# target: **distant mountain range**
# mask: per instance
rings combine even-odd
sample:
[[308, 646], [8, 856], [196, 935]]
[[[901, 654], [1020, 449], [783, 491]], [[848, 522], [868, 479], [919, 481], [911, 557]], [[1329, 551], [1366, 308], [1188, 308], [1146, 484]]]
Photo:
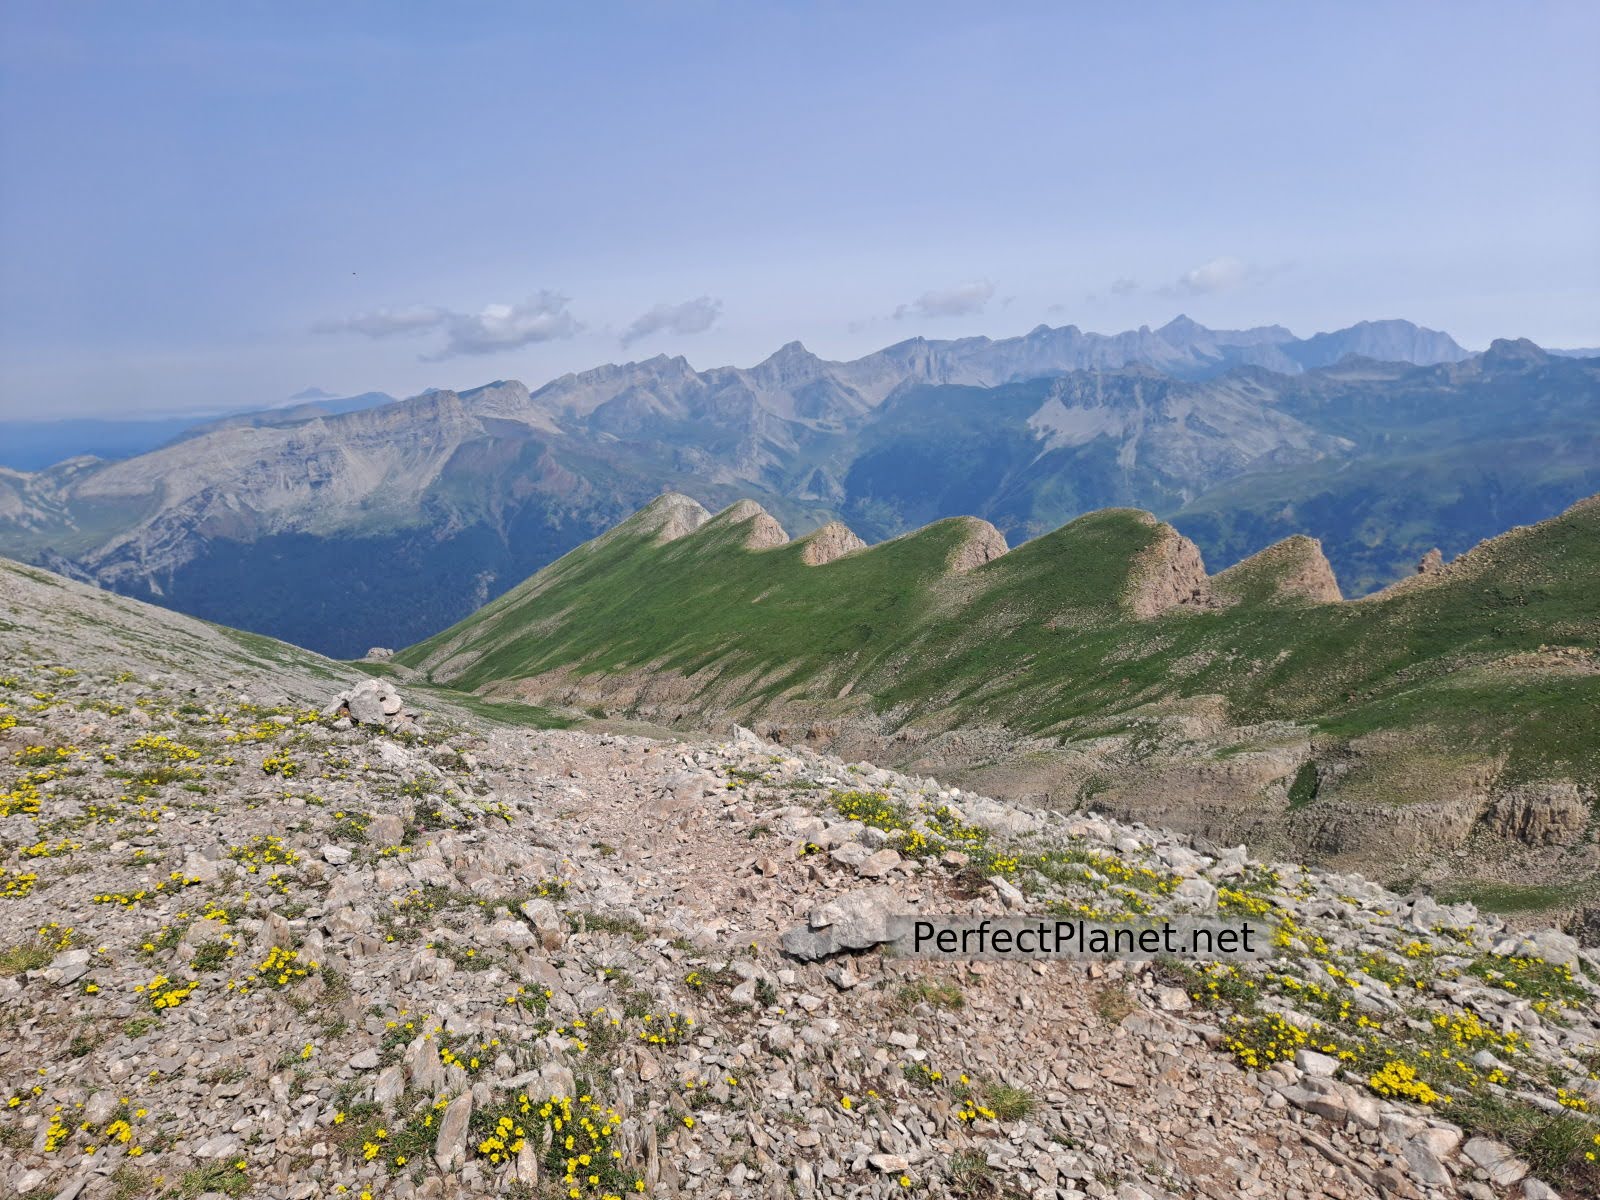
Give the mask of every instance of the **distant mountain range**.
[[221, 421], [118, 463], [74, 458], [39, 471], [0, 470], [0, 551], [211, 619], [352, 657], [373, 644], [405, 645], [443, 628], [669, 488], [715, 508], [754, 496], [797, 532], [841, 516], [869, 540], [882, 540], [948, 515], [971, 514], [993, 521], [1014, 544], [1106, 505], [1136, 505], [1168, 518], [1198, 542], [1215, 570], [1295, 531], [1320, 536], [1347, 595], [1392, 581], [1436, 544], [1451, 556], [1512, 525], [1544, 519], [1600, 486], [1600, 360], [1554, 357], [1523, 340], [1471, 355], [1446, 335], [1401, 321], [1371, 322], [1301, 340], [1280, 327], [1214, 332], [1182, 316], [1165, 326], [1109, 336], [1042, 326], [1017, 339], [909, 340], [848, 363], [824, 361], [793, 342], [754, 367], [701, 370], [666, 356], [563, 376], [532, 392], [515, 380], [330, 414], [325, 404]]
[[74, 418], [55, 420], [22, 420], [0, 421], [0, 466], [22, 471], [39, 470], [73, 457], [88, 455], [104, 459], [122, 459], [151, 451], [175, 439], [239, 423], [282, 424], [351, 411], [393, 401], [386, 393], [371, 392], [349, 397], [337, 397], [313, 387], [290, 398], [296, 402], [280, 408], [241, 411], [222, 415], [186, 416], [145, 419]]

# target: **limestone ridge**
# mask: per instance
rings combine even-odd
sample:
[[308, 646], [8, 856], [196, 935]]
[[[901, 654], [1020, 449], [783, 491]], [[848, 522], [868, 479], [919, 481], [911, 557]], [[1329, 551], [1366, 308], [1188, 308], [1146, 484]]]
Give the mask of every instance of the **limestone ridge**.
[[849, 553], [868, 548], [868, 544], [841, 522], [833, 520], [799, 540], [802, 547], [802, 561], [811, 566], [818, 566], [835, 560]]
[[954, 574], [965, 574], [999, 558], [1007, 553], [1008, 548], [1004, 535], [993, 524], [979, 518], [968, 516], [953, 519], [963, 528], [964, 537], [948, 559], [948, 570]]
[[1156, 537], [1134, 564], [1125, 601], [1130, 612], [1137, 618], [1146, 619], [1180, 606], [1207, 607], [1213, 603], [1208, 579], [1200, 551], [1194, 543], [1168, 524], [1158, 522], [1148, 513], [1138, 513], [1139, 518], [1157, 527]]
[[656, 543], [660, 544], [673, 541], [695, 531], [712, 518], [710, 512], [698, 502], [680, 493], [666, 492], [641, 511], [640, 516], [648, 515], [657, 527]]
[[[992, 524], [979, 518], [966, 516], [947, 519], [901, 537], [917, 537], [938, 526], [951, 526], [959, 531], [959, 539], [944, 565], [948, 574], [965, 574], [1004, 555], [1008, 548], [1003, 534]], [[688, 532], [695, 532], [704, 527], [708, 533], [724, 528], [748, 526], [741, 544], [749, 551], [769, 550], [790, 544], [790, 539], [779, 523], [755, 501], [743, 498]], [[873, 548], [840, 521], [831, 521], [793, 543], [801, 548], [801, 561], [809, 566], [821, 566], [858, 551]], [[686, 497], [676, 497], [680, 500], [699, 506]]]
[[1271, 597], [1283, 601], [1298, 599], [1312, 603], [1337, 603], [1343, 599], [1338, 582], [1318, 540], [1304, 535], [1295, 535], [1274, 544], [1212, 577], [1210, 583], [1213, 595], [1228, 603], [1242, 602], [1247, 599]]
[[1600, 778], [1600, 726], [1592, 721], [1600, 618], [1593, 581], [1600, 568], [1600, 503], [1584, 503], [1555, 519], [1492, 539], [1423, 580], [1373, 597], [1343, 602], [1315, 540], [1293, 536], [1213, 577], [1186, 536], [1138, 509], [1104, 509], [1011, 548], [977, 519], [949, 518], [865, 548], [835, 525], [788, 544], [756, 504], [737, 504], [666, 546], [638, 537], [591, 542], [453, 628], [397, 653], [397, 665], [465, 691], [688, 730], [737, 721], [772, 739], [961, 777], [991, 791], [1050, 806], [1091, 801], [1098, 810], [1321, 862], [1421, 879], [1487, 838], [1493, 851], [1476, 860], [1484, 882], [1588, 878], [1592, 843], [1554, 798]]
[[782, 526], [755, 501], [743, 498], [716, 515], [709, 524], [713, 527], [748, 526], [743, 535], [743, 547], [755, 551], [775, 548], [787, 544], [789, 539]]

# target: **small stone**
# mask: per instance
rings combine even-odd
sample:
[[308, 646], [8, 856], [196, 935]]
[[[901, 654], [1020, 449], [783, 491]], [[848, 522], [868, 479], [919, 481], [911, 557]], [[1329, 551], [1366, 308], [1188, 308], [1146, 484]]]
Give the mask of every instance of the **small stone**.
[[988, 882], [993, 886], [996, 892], [1008, 908], [1019, 909], [1025, 906], [1026, 899], [1023, 893], [1003, 877], [998, 875], [989, 878]]
[[861, 979], [849, 965], [845, 963], [829, 968], [825, 973], [826, 978], [837, 988], [842, 991], [850, 990], [859, 985]]
[[1497, 1186], [1508, 1187], [1520, 1180], [1529, 1172], [1528, 1164], [1517, 1158], [1511, 1148], [1503, 1143], [1482, 1137], [1474, 1137], [1466, 1142], [1462, 1149], [1463, 1156], [1482, 1169]]
[[1178, 1012], [1187, 1010], [1191, 1005], [1190, 997], [1184, 989], [1173, 987], [1159, 987], [1156, 992], [1156, 1004], [1162, 1011], [1171, 1012]]
[[857, 874], [863, 878], [875, 879], [888, 875], [901, 864], [901, 857], [898, 852], [892, 849], [883, 849], [871, 855], [858, 865]]
[[1295, 1065], [1302, 1071], [1309, 1075], [1328, 1078], [1334, 1077], [1337, 1072], [1339, 1064], [1337, 1058], [1303, 1048], [1297, 1051], [1295, 1057]]

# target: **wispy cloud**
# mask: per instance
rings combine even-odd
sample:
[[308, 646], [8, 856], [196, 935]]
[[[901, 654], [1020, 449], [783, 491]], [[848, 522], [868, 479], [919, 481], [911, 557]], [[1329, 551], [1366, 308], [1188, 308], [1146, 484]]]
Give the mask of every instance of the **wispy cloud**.
[[445, 348], [424, 358], [434, 361], [465, 355], [487, 355], [538, 343], [573, 337], [582, 326], [566, 309], [570, 299], [555, 292], [542, 291], [535, 296], [517, 305], [491, 304], [475, 314], [449, 313], [444, 325], [448, 335]]
[[421, 335], [441, 331], [446, 335], [443, 347], [421, 356], [423, 361], [439, 361], [460, 356], [489, 355], [537, 343], [573, 337], [582, 327], [567, 309], [570, 298], [546, 289], [518, 304], [491, 304], [472, 314], [442, 308], [418, 306], [400, 309], [386, 309], [317, 323], [312, 329], [324, 333], [353, 333], [373, 338]]
[[909, 303], [900, 305], [894, 313], [895, 319], [952, 317], [976, 314], [983, 311], [996, 292], [995, 285], [987, 281], [972, 281], [949, 288], [928, 291]]
[[1181, 274], [1173, 289], [1181, 294], [1200, 295], [1220, 293], [1234, 290], [1258, 279], [1263, 273], [1256, 267], [1239, 259], [1223, 255]]
[[1130, 294], [1139, 290], [1140, 284], [1132, 278], [1123, 277], [1115, 280], [1106, 288], [1113, 295], [1121, 296]]
[[381, 309], [368, 313], [317, 322], [312, 328], [315, 333], [355, 333], [374, 338], [410, 335], [436, 328], [448, 314], [443, 309], [415, 306], [401, 309]]
[[623, 333], [620, 340], [622, 346], [627, 347], [640, 340], [662, 332], [684, 335], [698, 334], [709, 330], [721, 315], [723, 305], [720, 300], [706, 296], [676, 304], [661, 303], [656, 305], [633, 321]]

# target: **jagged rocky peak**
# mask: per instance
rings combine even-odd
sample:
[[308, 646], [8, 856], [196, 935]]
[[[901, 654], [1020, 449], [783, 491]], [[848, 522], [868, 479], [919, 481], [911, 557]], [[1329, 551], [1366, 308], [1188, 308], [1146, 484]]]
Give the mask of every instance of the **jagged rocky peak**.
[[1008, 545], [1002, 532], [989, 522], [975, 517], [966, 516], [956, 518], [963, 528], [964, 536], [950, 557], [948, 568], [954, 574], [964, 574], [995, 560], [1007, 553]]
[[1168, 610], [1182, 606], [1197, 608], [1210, 607], [1215, 603], [1201, 553], [1197, 545], [1170, 525], [1158, 522], [1148, 514], [1140, 514], [1150, 523], [1156, 526], [1156, 537], [1137, 557], [1130, 575], [1126, 604], [1131, 614], [1140, 619], [1148, 619]]
[[501, 379], [458, 392], [461, 399], [468, 402], [500, 403], [507, 402], [525, 404], [529, 397], [529, 389], [520, 380], [505, 380]]
[[814, 377], [823, 365], [822, 360], [812, 353], [800, 341], [790, 341], [752, 369], [750, 373], [765, 385], [771, 386], [808, 380]]
[[1502, 368], [1517, 369], [1549, 362], [1549, 354], [1528, 338], [1495, 339], [1481, 357], [1484, 368]]
[[1319, 540], [1303, 535], [1295, 535], [1273, 544], [1221, 572], [1210, 580], [1212, 594], [1224, 603], [1235, 603], [1245, 599], [1301, 600], [1316, 603], [1336, 603], [1343, 599], [1341, 590]]
[[749, 499], [741, 499], [719, 513], [714, 518], [718, 523], [726, 525], [749, 525], [744, 542], [746, 548], [753, 550], [767, 549], [786, 544], [790, 539], [779, 523], [756, 502]]
[[709, 511], [691, 497], [680, 493], [666, 492], [659, 496], [637, 514], [635, 519], [641, 519], [645, 528], [653, 527], [657, 533], [657, 544], [672, 541], [694, 531], [711, 519]]
[[802, 560], [806, 565], [815, 566], [830, 562], [854, 551], [867, 548], [868, 544], [840, 521], [830, 521], [802, 539]]
[[1211, 335], [1211, 330], [1184, 314], [1179, 314], [1166, 324], [1160, 327], [1156, 332], [1166, 338], [1189, 339]]

